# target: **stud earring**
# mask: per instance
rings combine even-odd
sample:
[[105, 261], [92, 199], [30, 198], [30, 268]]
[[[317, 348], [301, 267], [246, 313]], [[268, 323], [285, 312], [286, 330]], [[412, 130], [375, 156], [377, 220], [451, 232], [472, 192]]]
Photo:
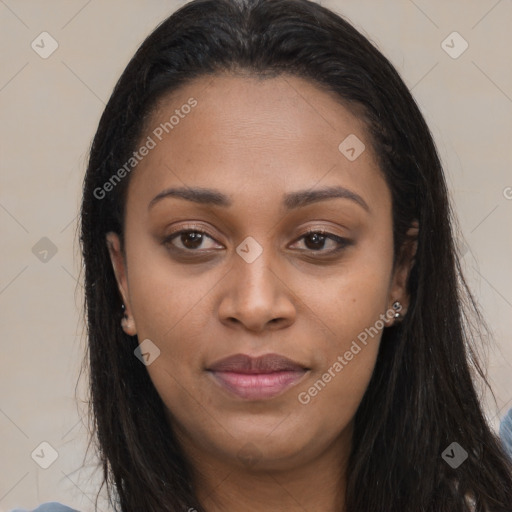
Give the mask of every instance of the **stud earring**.
[[125, 315], [121, 320], [121, 325], [124, 327], [128, 327], [131, 322], [129, 318]]
[[395, 311], [394, 316], [394, 318], [396, 322], [400, 322], [403, 317], [401, 313], [400, 312], [403, 308], [400, 302], [399, 301], [395, 301], [392, 306], [393, 310]]
[[123, 317], [121, 320], [121, 325], [126, 334], [130, 335], [132, 336], [136, 334], [134, 321], [132, 317], [128, 317], [124, 303], [122, 306], [123, 313]]

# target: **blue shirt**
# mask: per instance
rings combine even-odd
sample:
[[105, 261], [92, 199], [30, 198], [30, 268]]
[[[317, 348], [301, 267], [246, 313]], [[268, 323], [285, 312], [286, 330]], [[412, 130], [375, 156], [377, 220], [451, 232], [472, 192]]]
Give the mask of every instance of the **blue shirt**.
[[499, 433], [501, 441], [506, 451], [512, 459], [512, 407], [502, 420], [500, 426]]
[[62, 504], [57, 502], [48, 502], [43, 504], [42, 504], [35, 509], [29, 511], [25, 509], [14, 509], [9, 512], [78, 512], [77, 510], [73, 509]]

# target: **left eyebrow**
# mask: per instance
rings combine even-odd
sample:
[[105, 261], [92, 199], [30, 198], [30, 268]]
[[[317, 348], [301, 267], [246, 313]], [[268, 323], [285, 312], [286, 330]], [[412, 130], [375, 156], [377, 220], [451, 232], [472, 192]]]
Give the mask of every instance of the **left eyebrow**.
[[[294, 209], [325, 200], [337, 198], [346, 199], [350, 200], [358, 204], [369, 213], [370, 209], [368, 205], [361, 196], [343, 187], [338, 186], [326, 187], [314, 190], [302, 190], [284, 194], [283, 203], [287, 210]], [[226, 208], [232, 206], [233, 202], [229, 197], [218, 190], [198, 187], [176, 187], [167, 189], [161, 192], [149, 202], [148, 209], [152, 208], [155, 204], [165, 198], [173, 197], [182, 199], [201, 204], [207, 204]]]
[[289, 210], [308, 205], [317, 202], [330, 199], [338, 198], [351, 200], [359, 205], [369, 213], [370, 209], [368, 205], [361, 196], [350, 190], [339, 186], [334, 186], [332, 187], [326, 187], [314, 190], [305, 190], [293, 192], [285, 195], [284, 200], [285, 207]]

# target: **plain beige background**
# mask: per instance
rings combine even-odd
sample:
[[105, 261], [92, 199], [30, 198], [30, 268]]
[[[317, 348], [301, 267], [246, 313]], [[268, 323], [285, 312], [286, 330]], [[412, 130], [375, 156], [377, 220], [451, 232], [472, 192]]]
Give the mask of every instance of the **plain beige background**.
[[[0, 0], [0, 33], [3, 61], [0, 69], [1, 151], [0, 221], [2, 237], [0, 279], [1, 350], [0, 437], [0, 512], [19, 506], [31, 508], [45, 501], [61, 501], [84, 512], [92, 510], [99, 474], [91, 475], [92, 459], [81, 469], [86, 447], [86, 432], [81, 420], [86, 408], [75, 402], [74, 394], [85, 343], [80, 315], [82, 289], [78, 279], [80, 262], [75, 231], [87, 151], [102, 111], [118, 77], [141, 41], [153, 28], [183, 2], [155, 0], [44, 0]], [[321, 3], [347, 16], [394, 63], [417, 100], [433, 132], [444, 165], [465, 246], [464, 264], [469, 282], [493, 330], [497, 344], [488, 351], [488, 371], [498, 404], [486, 400], [486, 411], [494, 429], [512, 401], [512, 222], [512, 67], [509, 54], [512, 46], [512, 2], [508, 0], [386, 0], [334, 0]], [[44, 60], [30, 45], [46, 30], [58, 44], [56, 51]], [[30, 454], [53, 453], [43, 442], [49, 443], [58, 457], [48, 469], [42, 469]], [[78, 388], [79, 396], [84, 397], [83, 387]], [[101, 501], [100, 510], [109, 510]]]

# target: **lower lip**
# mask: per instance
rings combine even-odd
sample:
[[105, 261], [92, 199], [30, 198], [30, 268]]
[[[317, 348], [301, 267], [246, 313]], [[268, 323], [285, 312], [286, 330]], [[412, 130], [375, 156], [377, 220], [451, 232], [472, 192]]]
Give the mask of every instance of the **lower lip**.
[[283, 371], [264, 374], [246, 374], [231, 372], [210, 372], [218, 383], [225, 389], [241, 398], [255, 400], [268, 399], [277, 396], [298, 383], [306, 374], [306, 370], [300, 371]]

